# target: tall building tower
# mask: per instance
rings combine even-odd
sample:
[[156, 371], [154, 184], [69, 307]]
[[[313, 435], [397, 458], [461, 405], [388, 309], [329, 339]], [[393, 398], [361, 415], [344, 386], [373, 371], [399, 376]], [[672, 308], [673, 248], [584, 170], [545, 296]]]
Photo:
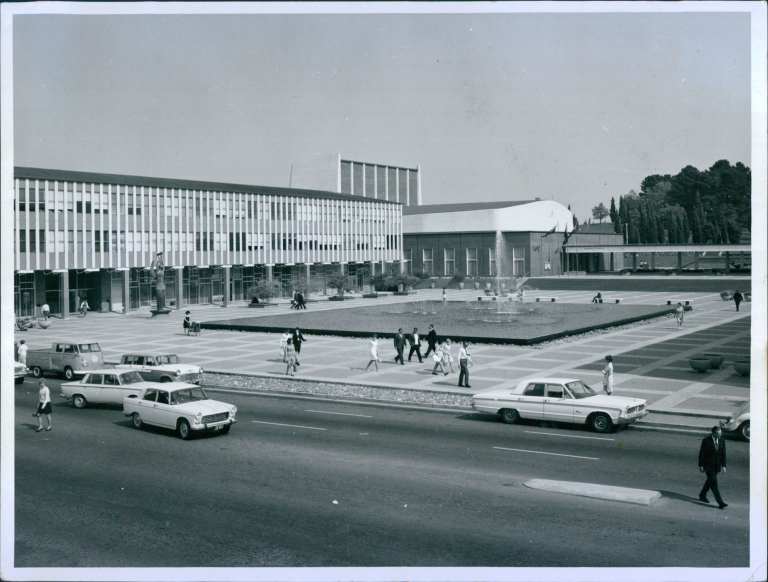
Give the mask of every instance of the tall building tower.
[[418, 206], [422, 204], [420, 164], [414, 168], [378, 163], [358, 161], [342, 158], [339, 154], [338, 161], [338, 192], [362, 197], [401, 203], [405, 206]]

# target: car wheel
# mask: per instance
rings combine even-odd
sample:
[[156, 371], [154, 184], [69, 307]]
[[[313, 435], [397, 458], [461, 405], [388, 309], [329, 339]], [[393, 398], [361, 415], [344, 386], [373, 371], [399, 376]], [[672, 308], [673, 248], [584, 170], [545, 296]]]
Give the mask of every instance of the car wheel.
[[611, 418], [607, 414], [603, 413], [596, 413], [591, 417], [590, 422], [591, 426], [595, 432], [604, 433], [610, 432], [613, 428], [613, 424]]
[[131, 416], [131, 421], [134, 428], [141, 429], [143, 425], [143, 423], [139, 413], [133, 413]]
[[221, 431], [224, 434], [228, 434], [231, 428], [231, 424], [223, 427]]
[[514, 424], [518, 421], [520, 417], [518, 411], [514, 409], [501, 409], [500, 413], [502, 421], [508, 424]]
[[31, 370], [34, 378], [41, 378], [43, 374], [42, 369], [38, 366], [33, 366]]
[[24, 382], [24, 378], [23, 376], [21, 377], [15, 378], [15, 384], [23, 384]]
[[64, 369], [64, 375], [65, 379], [69, 381], [73, 380], [74, 376], [74, 372], [72, 368], [68, 366], [67, 365]]
[[177, 427], [178, 435], [181, 439], [186, 440], [190, 438], [192, 432], [189, 423], [186, 419], [179, 419]]
[[739, 429], [739, 433], [742, 439], [746, 441], [750, 441], [750, 421], [746, 421], [740, 425]]
[[163, 383], [167, 383], [172, 381], [170, 377], [164, 376], [160, 378], [160, 382]]
[[85, 397], [79, 394], [77, 394], [73, 396], [72, 402], [74, 407], [78, 409], [82, 409], [86, 407], [87, 403]]

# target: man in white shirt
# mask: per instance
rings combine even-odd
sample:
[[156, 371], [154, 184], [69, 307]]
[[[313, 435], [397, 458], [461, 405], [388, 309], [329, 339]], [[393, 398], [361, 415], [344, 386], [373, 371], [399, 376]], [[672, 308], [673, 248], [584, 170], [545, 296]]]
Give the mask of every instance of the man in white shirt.
[[469, 383], [469, 368], [471, 361], [471, 354], [469, 350], [468, 344], [466, 341], [462, 341], [460, 350], [459, 351], [459, 357], [460, 371], [459, 375], [458, 386], [468, 388], [472, 386]]
[[414, 327], [413, 333], [407, 336], [408, 341], [411, 347], [409, 353], [408, 361], [411, 361], [413, 355], [415, 352], [418, 357], [419, 362], [422, 363], [423, 362], [422, 355], [420, 351], [420, 345], [422, 341], [418, 333], [418, 329]]
[[[35, 415], [37, 416], [38, 422], [37, 433], [44, 430], [51, 431], [52, 427], [51, 414], [52, 410], [50, 394], [50, 390], [44, 380], [40, 380], [39, 384], [38, 403]], [[42, 423], [41, 416], [45, 414], [47, 421], [47, 426], [44, 428]]]

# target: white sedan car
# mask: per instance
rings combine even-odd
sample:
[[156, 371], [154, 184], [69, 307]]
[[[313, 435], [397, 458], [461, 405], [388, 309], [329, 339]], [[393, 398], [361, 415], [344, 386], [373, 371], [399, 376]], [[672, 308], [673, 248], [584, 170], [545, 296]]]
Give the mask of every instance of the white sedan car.
[[137, 371], [112, 368], [103, 368], [93, 370], [87, 373], [79, 380], [62, 384], [60, 396], [71, 401], [75, 408], [81, 409], [90, 404], [122, 404], [124, 398], [129, 396], [134, 398], [140, 395], [144, 390], [157, 384], [152, 382], [147, 382]]
[[472, 407], [475, 411], [498, 414], [504, 422], [514, 423], [521, 418], [580, 424], [585, 424], [598, 432], [610, 432], [615, 426], [632, 423], [646, 415], [646, 400], [619, 396], [599, 394], [581, 380], [574, 378], [530, 378], [522, 381], [512, 388], [504, 388], [472, 395]]
[[750, 441], [750, 403], [748, 402], [732, 414], [727, 421], [721, 421], [721, 426], [724, 431], [736, 433], [745, 441]]
[[141, 428], [145, 424], [175, 430], [181, 439], [189, 439], [195, 431], [219, 431], [227, 434], [236, 420], [237, 407], [231, 404], [210, 399], [201, 387], [191, 384], [173, 382], [160, 384], [153, 388], [144, 390], [139, 398], [124, 398], [123, 403], [123, 413], [131, 418], [134, 428]]

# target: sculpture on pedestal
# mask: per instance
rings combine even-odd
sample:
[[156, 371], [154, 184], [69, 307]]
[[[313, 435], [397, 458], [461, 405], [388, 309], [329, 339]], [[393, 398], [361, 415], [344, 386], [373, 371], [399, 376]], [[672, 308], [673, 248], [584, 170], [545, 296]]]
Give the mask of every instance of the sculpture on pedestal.
[[165, 306], [165, 282], [164, 273], [165, 269], [163, 253], [158, 251], [150, 266], [153, 275], [152, 279], [156, 304], [155, 308], [151, 310], [152, 316], [159, 314], [168, 314], [171, 310]]

